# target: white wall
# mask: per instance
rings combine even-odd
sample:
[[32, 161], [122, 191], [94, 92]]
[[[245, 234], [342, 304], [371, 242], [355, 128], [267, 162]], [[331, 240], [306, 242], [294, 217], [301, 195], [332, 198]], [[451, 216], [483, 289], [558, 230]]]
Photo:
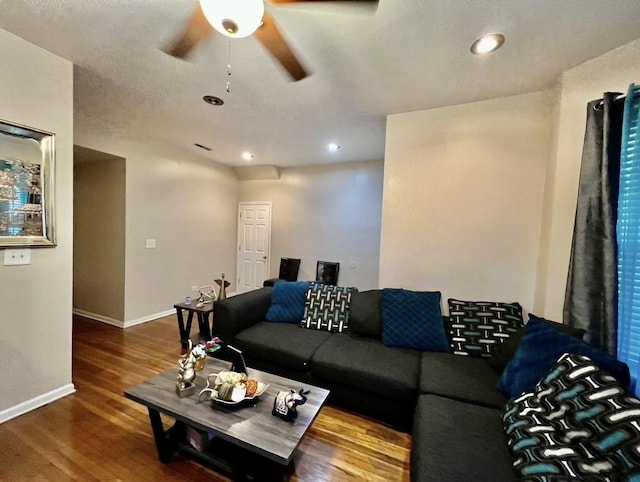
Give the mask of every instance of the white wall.
[[[131, 139], [126, 129], [104, 124], [81, 113], [76, 113], [75, 126], [75, 144], [126, 158], [125, 326], [147, 320], [172, 311], [172, 305], [191, 295], [190, 286], [211, 284], [223, 271], [231, 281], [235, 278], [237, 225], [238, 181], [230, 168], [185, 152], [151, 139]], [[145, 249], [145, 239], [156, 239], [157, 249]]]
[[116, 157], [94, 161], [79, 162], [78, 158], [80, 149], [76, 149], [74, 163], [74, 207], [73, 306], [75, 311], [94, 316], [105, 317], [120, 324], [124, 322], [125, 302], [125, 184], [126, 180], [125, 159]]
[[448, 297], [502, 301], [519, 301], [528, 310], [533, 304], [541, 223], [545, 166], [549, 148], [551, 102], [543, 92], [482, 102], [388, 116], [386, 142], [380, 262], [380, 286], [442, 291], [444, 300]]
[[56, 154], [55, 191], [55, 215], [58, 246], [50, 248], [31, 249], [32, 265], [22, 266], [0, 266], [0, 422], [72, 391], [71, 370], [72, 246], [73, 73], [72, 64], [3, 30], [0, 30], [0, 102], [2, 119], [55, 133]]
[[562, 320], [564, 298], [572, 238], [580, 170], [582, 150], [585, 128], [587, 103], [602, 96], [605, 91], [626, 93], [630, 83], [640, 83], [640, 39], [589, 61], [564, 73], [561, 78], [556, 149], [551, 158], [551, 164], [545, 190], [550, 200], [544, 216], [546, 236], [543, 240], [539, 269], [541, 278], [540, 285], [545, 288], [540, 291], [536, 305], [540, 306], [543, 315], [556, 320]]
[[302, 258], [298, 280], [315, 279], [316, 260], [340, 261], [339, 286], [355, 286], [363, 290], [377, 287], [383, 172], [382, 161], [282, 169], [280, 180], [244, 181], [240, 182], [240, 201], [272, 201], [271, 277], [277, 277], [280, 257]]

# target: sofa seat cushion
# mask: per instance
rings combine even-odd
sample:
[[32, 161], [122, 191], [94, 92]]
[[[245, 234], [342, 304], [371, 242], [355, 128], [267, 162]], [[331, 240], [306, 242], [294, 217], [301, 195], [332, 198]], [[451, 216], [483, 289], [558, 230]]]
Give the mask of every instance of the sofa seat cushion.
[[247, 356], [299, 371], [308, 371], [310, 358], [318, 348], [333, 335], [329, 332], [304, 329], [297, 325], [285, 323], [260, 322], [240, 332], [236, 337], [234, 345], [247, 354]]
[[416, 406], [412, 436], [411, 463], [411, 482], [426, 482], [493, 481], [507, 482], [517, 480], [512, 464], [513, 460], [508, 450], [503, 428], [501, 410], [474, 405], [433, 395], [421, 395]]
[[485, 360], [473, 357], [457, 356], [453, 354], [422, 352], [419, 386], [420, 392], [438, 395], [462, 401], [495, 408], [502, 408], [508, 399], [496, 388], [500, 375], [492, 369]]
[[312, 358], [311, 371], [313, 377], [335, 382], [381, 396], [388, 399], [409, 400], [413, 398], [417, 392], [417, 387], [420, 359], [420, 352], [412, 349], [387, 347], [378, 340], [358, 337], [345, 333], [339, 333], [334, 335], [317, 350]]

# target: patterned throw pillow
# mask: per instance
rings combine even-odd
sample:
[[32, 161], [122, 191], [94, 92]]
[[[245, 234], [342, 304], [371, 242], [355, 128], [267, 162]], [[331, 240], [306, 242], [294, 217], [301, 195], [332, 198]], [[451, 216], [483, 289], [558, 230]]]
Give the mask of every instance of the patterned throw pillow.
[[400, 289], [384, 288], [382, 292], [382, 314], [383, 342], [385, 346], [409, 348], [423, 351], [442, 352], [448, 352], [448, 343], [440, 306], [441, 292], [422, 292]]
[[343, 332], [348, 328], [349, 306], [352, 294], [355, 288], [345, 287], [340, 287], [312, 282], [306, 292], [304, 308], [304, 316], [300, 324], [301, 327], [333, 332]]
[[596, 481], [624, 481], [640, 480], [640, 401], [629, 393], [611, 376], [602, 370], [587, 357], [574, 354], [563, 354], [546, 377], [541, 380], [532, 392], [527, 392], [507, 403], [503, 419], [509, 448], [514, 458], [514, 468], [524, 481], [539, 482], [579, 480]]
[[501, 343], [523, 326], [522, 307], [517, 303], [465, 301], [450, 298], [448, 302], [450, 315], [449, 320], [449, 330], [451, 345], [451, 350], [453, 354], [490, 358], [492, 347]]

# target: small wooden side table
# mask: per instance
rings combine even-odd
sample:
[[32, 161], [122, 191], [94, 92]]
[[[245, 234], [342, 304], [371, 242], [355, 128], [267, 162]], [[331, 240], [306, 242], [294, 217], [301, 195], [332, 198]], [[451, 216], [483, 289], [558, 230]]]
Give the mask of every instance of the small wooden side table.
[[[198, 322], [199, 332], [199, 337], [201, 341], [207, 341], [211, 339], [212, 328], [209, 323], [209, 316], [213, 311], [213, 302], [206, 303], [201, 307], [197, 307], [197, 300], [188, 305], [183, 302], [174, 305], [176, 312], [178, 322], [178, 326], [180, 334], [180, 341], [183, 349], [187, 349], [190, 336], [191, 327], [194, 313], [196, 313]], [[184, 310], [188, 312], [187, 320], [185, 325], [183, 314]]]

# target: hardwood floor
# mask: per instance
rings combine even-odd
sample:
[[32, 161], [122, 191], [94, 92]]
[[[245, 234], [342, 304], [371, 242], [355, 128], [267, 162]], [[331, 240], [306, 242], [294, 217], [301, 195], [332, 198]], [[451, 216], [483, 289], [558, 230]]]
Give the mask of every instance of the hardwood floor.
[[[73, 380], [77, 393], [0, 425], [0, 481], [110, 480], [135, 481], [202, 480], [223, 481], [227, 479], [179, 455], [166, 465], [158, 460], [146, 408], [124, 398], [124, 389], [175, 365], [180, 348], [176, 316], [171, 316], [124, 330], [80, 317], [74, 318], [73, 345]], [[324, 407], [302, 443], [295, 459], [295, 473], [291, 481], [409, 481], [410, 436], [354, 414], [331, 407]]]

